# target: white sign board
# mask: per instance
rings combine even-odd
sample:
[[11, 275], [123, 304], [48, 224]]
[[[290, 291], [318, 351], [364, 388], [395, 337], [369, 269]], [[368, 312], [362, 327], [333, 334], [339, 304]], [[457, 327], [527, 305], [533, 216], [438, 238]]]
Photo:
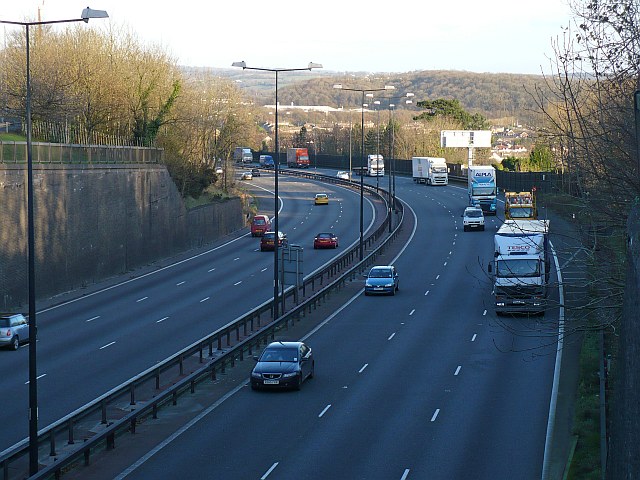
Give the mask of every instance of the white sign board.
[[448, 147], [453, 148], [457, 147], [462, 148], [474, 147], [479, 148], [491, 148], [491, 130], [485, 130], [474, 131], [470, 130], [441, 130], [441, 147], [446, 148]]

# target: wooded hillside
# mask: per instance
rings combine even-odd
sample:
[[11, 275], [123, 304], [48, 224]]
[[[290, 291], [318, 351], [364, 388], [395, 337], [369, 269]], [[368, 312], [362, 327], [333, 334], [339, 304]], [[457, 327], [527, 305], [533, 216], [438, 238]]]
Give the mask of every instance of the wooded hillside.
[[[362, 95], [357, 92], [348, 92], [332, 89], [333, 85], [337, 83], [356, 88], [376, 88], [391, 84], [397, 88], [391, 94], [397, 96], [410, 92], [414, 93], [414, 106], [418, 101], [442, 98], [458, 100], [467, 111], [481, 114], [489, 119], [513, 118], [515, 122], [536, 126], [540, 123], [538, 109], [532, 96], [537, 88], [546, 93], [547, 88], [542, 75], [495, 73], [480, 73], [460, 71], [419, 71], [388, 74], [350, 73], [315, 70], [311, 72], [280, 73], [278, 99], [281, 105], [293, 103], [299, 105], [358, 106]], [[254, 101], [268, 103], [274, 102], [274, 74], [236, 69], [216, 69], [214, 74], [240, 81], [246, 94], [249, 90]]]

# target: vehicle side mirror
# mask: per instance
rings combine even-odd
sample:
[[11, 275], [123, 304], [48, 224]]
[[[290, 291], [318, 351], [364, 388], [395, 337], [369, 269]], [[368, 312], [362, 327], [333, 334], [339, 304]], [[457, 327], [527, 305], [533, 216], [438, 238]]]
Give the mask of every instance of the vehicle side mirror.
[[367, 278], [368, 278], [368, 274], [363, 273], [362, 276], [362, 277]]
[[259, 360], [259, 356], [255, 355], [254, 354], [253, 359], [257, 362]]

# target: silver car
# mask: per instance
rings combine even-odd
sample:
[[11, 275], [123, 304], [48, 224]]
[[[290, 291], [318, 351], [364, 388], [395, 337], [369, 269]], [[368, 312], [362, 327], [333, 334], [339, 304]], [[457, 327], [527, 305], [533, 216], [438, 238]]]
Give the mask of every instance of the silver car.
[[20, 343], [29, 341], [29, 325], [25, 316], [21, 314], [0, 314], [0, 347], [9, 347], [14, 350], [18, 350]]

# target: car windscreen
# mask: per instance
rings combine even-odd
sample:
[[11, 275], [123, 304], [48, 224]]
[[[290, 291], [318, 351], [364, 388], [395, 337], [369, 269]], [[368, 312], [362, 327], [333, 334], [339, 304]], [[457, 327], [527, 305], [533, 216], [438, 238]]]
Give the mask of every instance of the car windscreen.
[[472, 218], [478, 218], [483, 216], [483, 214], [481, 210], [469, 210], [471, 211], [467, 211], [466, 216]]
[[369, 277], [372, 278], [391, 278], [391, 271], [388, 269], [375, 269], [370, 271]]
[[261, 357], [260, 356], [260, 361], [265, 362], [297, 362], [298, 350], [290, 348], [272, 348], [264, 351]]
[[260, 218], [255, 218], [254, 221], [254, 225], [265, 225], [266, 223], [266, 221], [264, 219]]

